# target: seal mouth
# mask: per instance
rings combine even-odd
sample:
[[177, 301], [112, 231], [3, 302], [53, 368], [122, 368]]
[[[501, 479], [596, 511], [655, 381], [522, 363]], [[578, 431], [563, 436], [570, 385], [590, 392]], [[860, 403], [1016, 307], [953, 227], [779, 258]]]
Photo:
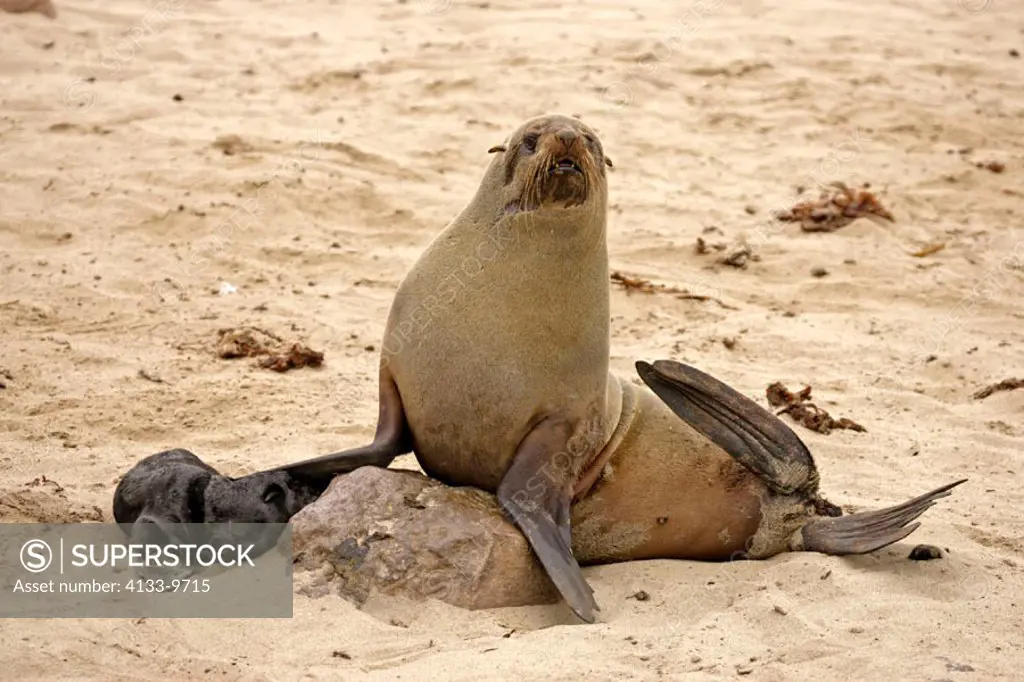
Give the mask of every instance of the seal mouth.
[[557, 160], [550, 165], [547, 172], [549, 176], [569, 174], [576, 174], [583, 175], [582, 169], [576, 161], [570, 158], [566, 157]]

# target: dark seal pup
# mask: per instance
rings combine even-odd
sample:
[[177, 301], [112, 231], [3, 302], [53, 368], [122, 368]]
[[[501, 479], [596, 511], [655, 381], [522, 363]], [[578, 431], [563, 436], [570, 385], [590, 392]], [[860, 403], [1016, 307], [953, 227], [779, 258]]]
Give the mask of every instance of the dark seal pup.
[[114, 492], [113, 509], [115, 521], [133, 543], [216, 543], [219, 535], [226, 541], [253, 540], [258, 546], [253, 558], [274, 544], [278, 534], [254, 532], [243, 537], [230, 529], [220, 534], [201, 531], [199, 524], [285, 524], [298, 511], [315, 500], [324, 489], [301, 481], [282, 471], [259, 472], [238, 478], [226, 477], [185, 449], [172, 449], [148, 456], [137, 463], [119, 482]]

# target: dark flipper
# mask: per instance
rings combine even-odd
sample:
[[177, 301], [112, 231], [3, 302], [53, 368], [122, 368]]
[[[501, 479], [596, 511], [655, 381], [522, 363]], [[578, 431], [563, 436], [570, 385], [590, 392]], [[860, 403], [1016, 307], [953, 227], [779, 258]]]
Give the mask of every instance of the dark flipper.
[[412, 451], [412, 444], [400, 395], [393, 379], [387, 369], [381, 369], [379, 388], [379, 416], [374, 441], [368, 445], [342, 451], [279, 467], [273, 471], [285, 471], [300, 479], [316, 481], [325, 486], [334, 475], [350, 472], [363, 466], [386, 467], [398, 456]]
[[659, 360], [651, 364], [641, 361], [636, 362], [636, 369], [641, 378], [666, 404], [674, 413], [757, 475], [774, 491], [781, 494], [790, 494], [799, 490], [813, 491], [818, 481], [817, 471], [809, 450], [794, 432], [773, 414], [722, 382], [692, 367], [671, 360]]
[[949, 495], [951, 490], [968, 479], [961, 479], [899, 505], [875, 511], [833, 518], [818, 518], [807, 523], [802, 529], [803, 550], [833, 555], [849, 555], [869, 553], [903, 539], [919, 527], [920, 523], [912, 523], [938, 500]]
[[569, 520], [572, 488], [569, 471], [560, 471], [554, 459], [556, 453], [565, 453], [567, 442], [572, 433], [572, 425], [567, 421], [549, 418], [536, 426], [520, 444], [512, 464], [497, 489], [497, 499], [502, 510], [521, 530], [554, 584], [575, 614], [586, 623], [594, 623], [596, 611], [600, 610], [572, 552]]

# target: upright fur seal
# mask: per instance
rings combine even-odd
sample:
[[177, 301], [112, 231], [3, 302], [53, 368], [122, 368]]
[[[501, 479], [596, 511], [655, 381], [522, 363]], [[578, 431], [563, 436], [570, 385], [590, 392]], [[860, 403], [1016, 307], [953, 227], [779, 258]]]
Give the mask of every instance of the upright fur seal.
[[844, 517], [818, 495], [818, 475], [808, 450], [795, 434], [770, 413], [722, 383], [686, 365], [667, 361], [636, 365], [645, 387], [609, 374], [609, 284], [606, 239], [607, 188], [605, 167], [611, 165], [595, 132], [573, 116], [549, 115], [528, 120], [498, 147], [473, 199], [431, 244], [400, 285], [388, 318], [380, 360], [380, 412], [375, 440], [366, 446], [281, 467], [295, 477], [319, 480], [366, 465], [386, 466], [398, 455], [413, 451], [428, 475], [453, 485], [470, 485], [496, 493], [501, 508], [521, 530], [569, 606], [584, 621], [593, 622], [598, 607], [577, 563], [659, 557], [704, 559], [761, 558], [792, 549], [841, 554], [867, 553], [903, 538], [918, 526], [909, 524], [956, 482], [895, 508]]

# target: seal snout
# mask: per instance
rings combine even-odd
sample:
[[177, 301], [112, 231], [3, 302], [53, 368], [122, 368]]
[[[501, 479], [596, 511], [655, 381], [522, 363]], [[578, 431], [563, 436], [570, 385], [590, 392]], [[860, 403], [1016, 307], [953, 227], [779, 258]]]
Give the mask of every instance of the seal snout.
[[579, 162], [580, 155], [583, 151], [580, 135], [574, 130], [570, 128], [563, 128], [553, 133], [550, 152], [551, 162], [547, 170], [548, 175], [583, 174], [583, 170]]
[[551, 162], [548, 168], [548, 175], [564, 175], [568, 174], [583, 175], [583, 168], [580, 164], [580, 156], [584, 151], [581, 135], [570, 128], [563, 128], [552, 133], [549, 149]]

